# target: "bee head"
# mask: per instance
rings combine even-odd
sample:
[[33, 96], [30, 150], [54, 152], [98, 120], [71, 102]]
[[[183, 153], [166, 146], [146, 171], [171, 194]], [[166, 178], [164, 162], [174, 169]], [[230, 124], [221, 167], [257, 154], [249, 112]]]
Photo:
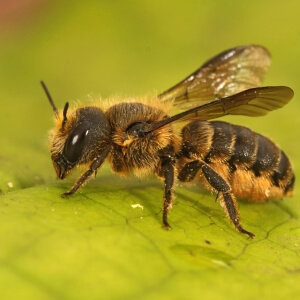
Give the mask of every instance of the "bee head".
[[109, 143], [110, 131], [110, 125], [103, 111], [97, 107], [84, 107], [68, 112], [69, 104], [66, 103], [62, 113], [60, 114], [46, 88], [46, 93], [55, 115], [56, 128], [51, 133], [51, 156], [54, 167], [58, 177], [61, 179], [65, 178], [75, 166], [88, 163], [93, 161]]

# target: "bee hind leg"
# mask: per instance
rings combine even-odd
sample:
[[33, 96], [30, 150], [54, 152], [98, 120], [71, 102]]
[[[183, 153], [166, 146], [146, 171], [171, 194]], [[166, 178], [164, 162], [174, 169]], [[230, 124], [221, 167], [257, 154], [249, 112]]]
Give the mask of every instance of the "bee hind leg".
[[230, 192], [223, 192], [221, 198], [220, 196], [220, 201], [221, 205], [224, 209], [227, 215], [233, 223], [238, 231], [244, 234], [247, 234], [250, 238], [254, 238], [255, 236], [254, 234], [246, 230], [241, 226], [239, 216], [238, 214], [236, 201], [234, 195]]
[[228, 182], [207, 164], [203, 162], [201, 167], [204, 175], [206, 179], [209, 183], [220, 195], [220, 204], [224, 209], [227, 215], [234, 225], [239, 232], [246, 234], [251, 238], [252, 238], [256, 235], [246, 230], [241, 226], [238, 212], [236, 199], [231, 191], [231, 188]]
[[228, 217], [232, 222], [238, 231], [244, 234], [247, 234], [251, 239], [256, 235], [244, 229], [241, 225], [237, 207], [237, 203], [235, 198], [231, 190], [230, 184], [220, 175], [215, 171], [206, 163], [200, 160], [196, 160], [186, 164], [180, 171], [178, 175], [178, 179], [183, 182], [188, 182], [194, 179], [199, 170], [201, 169], [207, 181], [217, 192], [217, 198], [220, 199], [220, 204], [224, 209]]

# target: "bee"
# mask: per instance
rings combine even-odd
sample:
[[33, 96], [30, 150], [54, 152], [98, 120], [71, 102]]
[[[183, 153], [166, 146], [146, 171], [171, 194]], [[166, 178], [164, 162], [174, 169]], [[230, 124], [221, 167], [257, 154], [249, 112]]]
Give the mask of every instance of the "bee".
[[[231, 222], [238, 231], [252, 238], [256, 236], [242, 227], [237, 206], [237, 198], [258, 202], [280, 199], [292, 195], [295, 178], [291, 164], [285, 153], [269, 139], [247, 128], [221, 121], [209, 121], [227, 115], [262, 116], [273, 110], [283, 107], [293, 96], [293, 90], [285, 86], [273, 86], [259, 87], [271, 61], [268, 50], [259, 45], [247, 45], [233, 48], [223, 52], [209, 60], [193, 73], [167, 91], [156, 96], [137, 99], [129, 98], [116, 101], [105, 106], [102, 102], [87, 106], [70, 109], [68, 101], [62, 111], [58, 111], [44, 83], [42, 84], [54, 112], [55, 126], [50, 135], [51, 143], [51, 157], [58, 178], [63, 179], [77, 166], [87, 165], [86, 170], [76, 181], [71, 189], [60, 196], [65, 197], [72, 195], [108, 160], [112, 170], [119, 175], [128, 175], [132, 173], [138, 176], [154, 173], [164, 182], [162, 221], [165, 228], [169, 229], [168, 214], [172, 206], [174, 185], [176, 181], [184, 183], [196, 183], [217, 195], [217, 199]], [[173, 125], [179, 122], [183, 124], [181, 130]], [[174, 114], [170, 113], [172, 109], [182, 110]]]

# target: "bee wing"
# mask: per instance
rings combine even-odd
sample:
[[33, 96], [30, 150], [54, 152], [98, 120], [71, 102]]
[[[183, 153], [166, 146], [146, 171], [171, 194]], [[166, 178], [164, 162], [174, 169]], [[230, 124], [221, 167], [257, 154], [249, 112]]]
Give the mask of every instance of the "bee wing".
[[282, 107], [290, 101], [294, 94], [293, 90], [291, 88], [283, 86], [270, 86], [266, 87], [261, 87], [249, 89], [233, 95], [206, 103], [202, 105], [180, 113], [156, 123], [153, 123], [148, 131], [152, 131], [173, 122], [197, 120], [207, 120], [229, 115], [261, 116], [267, 114], [268, 112]]
[[223, 52], [206, 62], [197, 70], [182, 81], [168, 90], [158, 96], [163, 101], [174, 101], [174, 105], [182, 109], [186, 109], [205, 104], [216, 99], [221, 99], [248, 89], [260, 86], [264, 76], [271, 62], [270, 53], [264, 47], [256, 45], [246, 45], [237, 47]]

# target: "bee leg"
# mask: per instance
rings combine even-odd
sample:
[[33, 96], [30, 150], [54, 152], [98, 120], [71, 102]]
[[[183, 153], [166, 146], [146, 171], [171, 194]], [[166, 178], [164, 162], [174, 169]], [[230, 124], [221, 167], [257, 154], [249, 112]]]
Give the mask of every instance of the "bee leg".
[[173, 156], [169, 155], [167, 156], [162, 157], [160, 169], [158, 173], [158, 175], [164, 178], [164, 186], [163, 207], [163, 215], [162, 219], [164, 227], [167, 229], [171, 229], [171, 227], [168, 222], [168, 214], [172, 206], [173, 195], [172, 190], [174, 184], [175, 170], [175, 160]]
[[178, 175], [178, 179], [182, 182], [189, 182], [193, 180], [198, 172], [201, 168], [203, 164], [202, 162], [198, 160], [194, 160], [194, 161], [187, 163], [186, 163], [180, 171]]
[[73, 186], [69, 191], [62, 194], [60, 196], [64, 198], [73, 194], [87, 181], [92, 174], [97, 172], [98, 168], [102, 165], [108, 154], [110, 150], [110, 147], [107, 147], [93, 162], [90, 166], [89, 170], [88, 170], [84, 173], [78, 178]]
[[246, 230], [241, 226], [240, 222], [239, 217], [236, 206], [237, 205], [236, 202], [235, 198], [232, 193], [228, 192], [227, 193], [223, 193], [223, 197], [221, 199], [222, 204], [221, 204], [224, 208], [226, 210], [227, 214], [231, 220], [234, 224], [238, 231], [244, 234], [247, 234], [250, 238], [254, 238], [255, 236], [254, 234]]
[[232, 194], [230, 185], [215, 171], [207, 164], [204, 162], [199, 160], [195, 160], [184, 165], [184, 166], [180, 171], [178, 175], [178, 179], [183, 182], [188, 182], [193, 180], [200, 169], [201, 169], [206, 179], [211, 186], [217, 191], [217, 195], [216, 200], [220, 199], [221, 206], [225, 209], [226, 214], [233, 223], [239, 232], [246, 234], [252, 238], [254, 237], [254, 234], [246, 230], [241, 226], [239, 217], [237, 209], [237, 204], [234, 195]]
[[202, 162], [202, 170], [205, 177], [209, 184], [219, 193], [222, 193], [220, 198], [221, 204], [230, 220], [232, 221], [238, 231], [244, 234], [247, 234], [251, 239], [256, 235], [246, 230], [241, 226], [238, 212], [237, 207], [236, 199], [231, 191], [230, 185], [216, 172], [208, 165]]

